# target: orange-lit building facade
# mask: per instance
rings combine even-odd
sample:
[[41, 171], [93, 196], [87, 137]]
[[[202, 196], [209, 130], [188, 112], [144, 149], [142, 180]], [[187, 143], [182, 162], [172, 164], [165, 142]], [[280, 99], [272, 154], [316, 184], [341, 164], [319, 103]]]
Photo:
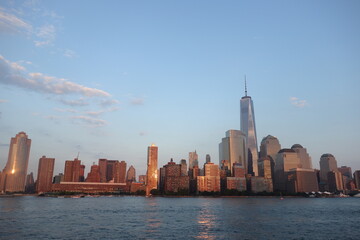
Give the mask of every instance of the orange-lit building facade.
[[79, 159], [75, 158], [73, 161], [69, 160], [65, 161], [64, 178], [64, 182], [80, 182], [81, 180], [81, 178], [80, 177], [84, 175], [84, 172], [82, 167], [81, 166], [81, 162]]
[[[180, 164], [176, 164], [171, 158], [171, 162], [170, 162], [162, 168], [163, 170], [164, 171], [160, 171], [163, 183], [164, 184], [160, 183], [161, 186], [163, 186], [163, 189], [160, 189], [165, 193], [169, 193], [173, 192], [175, 193], [181, 191], [187, 191], [188, 193], [189, 187], [189, 176], [182, 176], [182, 165]], [[162, 177], [163, 173], [165, 177]]]
[[5, 167], [2, 172], [0, 182], [0, 192], [24, 192], [25, 188], [25, 183], [27, 172], [29, 158], [31, 143], [31, 138], [30, 140], [25, 132], [19, 132], [15, 137], [11, 138], [9, 152], [8, 156], [8, 160]]
[[210, 162], [205, 164], [204, 165], [204, 170], [205, 176], [198, 176], [197, 179], [197, 191], [200, 192], [220, 192], [220, 171], [218, 165]]
[[146, 187], [147, 185], [146, 191], [146, 195], [150, 195], [151, 190], [156, 189], [157, 189], [158, 181], [158, 172], [157, 168], [158, 164], [158, 147], [153, 144], [153, 145], [148, 147], [147, 166], [147, 178]]
[[53, 174], [54, 168], [55, 158], [47, 158], [46, 156], [42, 156], [39, 160], [38, 168], [38, 172], [36, 184], [36, 191], [39, 192], [47, 192], [51, 191], [52, 185]]
[[92, 164], [91, 169], [87, 176], [86, 181], [87, 182], [100, 182], [100, 175], [99, 166], [97, 165], [93, 165]]

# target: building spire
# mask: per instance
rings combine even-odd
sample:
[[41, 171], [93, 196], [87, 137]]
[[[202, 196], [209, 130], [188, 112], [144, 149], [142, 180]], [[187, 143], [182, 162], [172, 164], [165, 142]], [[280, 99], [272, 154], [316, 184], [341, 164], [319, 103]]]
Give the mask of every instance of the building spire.
[[246, 75], [244, 75], [245, 79], [245, 96], [247, 96], [247, 88], [246, 79]]

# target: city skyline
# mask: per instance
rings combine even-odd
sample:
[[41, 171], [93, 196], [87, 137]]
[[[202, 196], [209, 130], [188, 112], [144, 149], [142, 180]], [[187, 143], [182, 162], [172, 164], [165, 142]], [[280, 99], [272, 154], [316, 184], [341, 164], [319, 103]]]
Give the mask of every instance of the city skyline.
[[[196, 149], [200, 165], [204, 164], [206, 154], [210, 154], [212, 161], [217, 163], [218, 145], [228, 129], [239, 129], [239, 101], [244, 93], [243, 74], [247, 75], [248, 92], [255, 104], [258, 145], [263, 137], [270, 135], [278, 137], [282, 148], [289, 148], [295, 144], [303, 145], [312, 159], [313, 167], [319, 169], [320, 157], [327, 152], [333, 154], [339, 163], [360, 170], [359, 150], [356, 146], [359, 132], [360, 111], [356, 104], [360, 102], [359, 44], [360, 32], [358, 25], [360, 4], [354, 0], [346, 4], [325, 1], [290, 4], [277, 1], [256, 3], [231, 2], [227, 4], [198, 2], [168, 3], [164, 2], [135, 4], [109, 1], [107, 5], [77, 1], [71, 5], [52, 2], [30, 3], [26, 1], [0, 3], [0, 133], [0, 168], [6, 165], [10, 138], [20, 131], [26, 132], [33, 141], [30, 154], [28, 173], [37, 171], [39, 158], [44, 155], [55, 160], [54, 174], [62, 172], [65, 160], [74, 159], [78, 154], [88, 173], [92, 162], [102, 158], [123, 160], [134, 167], [139, 175], [146, 173], [146, 149], [152, 142], [159, 146], [158, 166], [162, 166], [172, 158], [177, 162], [181, 159], [188, 159], [188, 153]], [[93, 19], [92, 12], [98, 13], [99, 17]], [[82, 9], [80, 19], [78, 10]]]

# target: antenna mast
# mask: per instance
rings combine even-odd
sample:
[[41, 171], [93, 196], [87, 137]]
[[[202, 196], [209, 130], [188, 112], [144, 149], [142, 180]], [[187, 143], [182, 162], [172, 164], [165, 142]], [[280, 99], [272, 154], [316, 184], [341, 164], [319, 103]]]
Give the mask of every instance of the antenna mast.
[[245, 96], [247, 96], [247, 89], [246, 78], [246, 74], [245, 76]]

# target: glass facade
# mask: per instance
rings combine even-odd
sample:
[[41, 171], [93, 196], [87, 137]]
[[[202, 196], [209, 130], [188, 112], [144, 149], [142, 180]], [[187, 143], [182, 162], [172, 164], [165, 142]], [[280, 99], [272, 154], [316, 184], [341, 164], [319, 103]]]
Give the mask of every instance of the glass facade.
[[248, 159], [252, 159], [252, 162], [249, 162], [249, 169], [251, 169], [250, 164], [251, 164], [254, 176], [258, 176], [258, 150], [256, 130], [255, 124], [255, 120], [254, 109], [252, 100], [250, 96], [245, 96], [241, 98], [240, 103], [240, 120], [241, 130], [247, 137], [247, 144], [249, 151], [251, 154], [251, 158]]
[[222, 141], [219, 145], [219, 161], [220, 165], [223, 160], [225, 160], [229, 161], [230, 168], [232, 173], [232, 168], [234, 163], [238, 163], [238, 166], [243, 167], [241, 168], [247, 169], [247, 154], [246, 139], [246, 135], [242, 132], [238, 130], [230, 130], [226, 132], [226, 137], [222, 139]]
[[4, 182], [0, 185], [4, 188], [0, 190], [7, 192], [23, 192], [25, 189], [25, 183], [27, 172], [30, 151], [31, 141], [28, 137], [25, 132], [20, 132], [15, 137], [11, 139], [8, 160], [3, 172], [4, 176], [2, 180]]

